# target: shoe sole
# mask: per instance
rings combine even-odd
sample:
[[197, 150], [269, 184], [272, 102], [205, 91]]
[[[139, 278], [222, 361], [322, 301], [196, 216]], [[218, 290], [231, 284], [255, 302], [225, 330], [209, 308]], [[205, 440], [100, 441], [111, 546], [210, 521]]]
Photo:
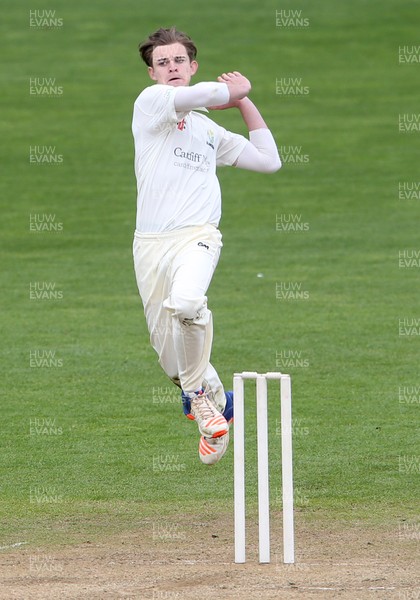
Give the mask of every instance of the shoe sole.
[[202, 436], [200, 439], [199, 448], [199, 457], [202, 463], [208, 466], [212, 466], [221, 460], [225, 454], [228, 447], [228, 440], [226, 443], [221, 454]]

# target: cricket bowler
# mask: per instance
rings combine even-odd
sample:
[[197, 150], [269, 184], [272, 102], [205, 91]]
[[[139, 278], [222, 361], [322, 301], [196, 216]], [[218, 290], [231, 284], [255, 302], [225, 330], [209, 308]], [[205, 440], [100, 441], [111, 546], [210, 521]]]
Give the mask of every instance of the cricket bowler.
[[[206, 294], [219, 259], [222, 246], [222, 236], [218, 228], [221, 215], [221, 191], [216, 172], [217, 167], [229, 166], [264, 173], [274, 173], [282, 166], [274, 139], [259, 111], [249, 98], [251, 83], [238, 71], [223, 72], [216, 80], [189, 85], [198, 68], [196, 46], [189, 36], [172, 27], [154, 32], [139, 47], [140, 54], [154, 83], [142, 91], [135, 101], [132, 125], [135, 150], [135, 172], [137, 183], [137, 212], [133, 248], [135, 274], [152, 345], [167, 376], [180, 388], [184, 414], [197, 423], [200, 437], [198, 448], [200, 461], [208, 465], [218, 462], [226, 451], [229, 439], [229, 425], [233, 418], [233, 393], [226, 392], [215, 369], [210, 362], [213, 335], [212, 314], [208, 307]], [[239, 109], [250, 138], [226, 130], [207, 116], [208, 109]]]

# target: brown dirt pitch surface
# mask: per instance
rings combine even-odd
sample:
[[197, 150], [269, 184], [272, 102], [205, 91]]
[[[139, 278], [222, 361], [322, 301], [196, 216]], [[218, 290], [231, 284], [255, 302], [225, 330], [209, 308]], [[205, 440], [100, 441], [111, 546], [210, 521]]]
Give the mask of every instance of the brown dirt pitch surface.
[[306, 521], [298, 514], [296, 520], [296, 564], [283, 565], [280, 519], [272, 519], [272, 562], [268, 565], [258, 565], [256, 525], [252, 523], [247, 532], [247, 564], [237, 566], [233, 562], [233, 530], [231, 517], [205, 517], [200, 521], [181, 516], [176, 520], [158, 521], [151, 519], [142, 520], [136, 530], [93, 541], [86, 539], [77, 544], [34, 548], [29, 544], [13, 547], [3, 547], [0, 553], [0, 598], [5, 600], [84, 599], [94, 600], [123, 599], [127, 600], [168, 599], [188, 600], [214, 597], [226, 599], [338, 599], [412, 600], [420, 598], [419, 539], [411, 531], [392, 526], [368, 527], [360, 523], [350, 527], [340, 527], [337, 523], [320, 527], [320, 521]]

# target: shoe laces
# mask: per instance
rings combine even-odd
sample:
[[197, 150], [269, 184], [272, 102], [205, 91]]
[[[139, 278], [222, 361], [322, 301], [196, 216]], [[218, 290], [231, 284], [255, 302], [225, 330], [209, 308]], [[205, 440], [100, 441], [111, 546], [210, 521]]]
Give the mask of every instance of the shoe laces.
[[206, 392], [202, 392], [194, 397], [191, 401], [191, 404], [195, 412], [197, 412], [201, 419], [209, 419], [217, 415], [218, 413], [216, 409], [207, 396]]

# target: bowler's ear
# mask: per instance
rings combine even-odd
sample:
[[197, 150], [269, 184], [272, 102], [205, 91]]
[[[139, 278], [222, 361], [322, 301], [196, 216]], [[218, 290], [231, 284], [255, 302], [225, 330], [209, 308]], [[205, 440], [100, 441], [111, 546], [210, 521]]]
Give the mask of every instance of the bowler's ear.
[[151, 79], [155, 81], [156, 81], [156, 76], [155, 76], [153, 67], [150, 67], [149, 65], [148, 69], [148, 73]]
[[193, 76], [197, 71], [199, 66], [197, 61], [193, 60], [192, 62], [191, 60], [190, 66], [191, 72], [191, 76]]

